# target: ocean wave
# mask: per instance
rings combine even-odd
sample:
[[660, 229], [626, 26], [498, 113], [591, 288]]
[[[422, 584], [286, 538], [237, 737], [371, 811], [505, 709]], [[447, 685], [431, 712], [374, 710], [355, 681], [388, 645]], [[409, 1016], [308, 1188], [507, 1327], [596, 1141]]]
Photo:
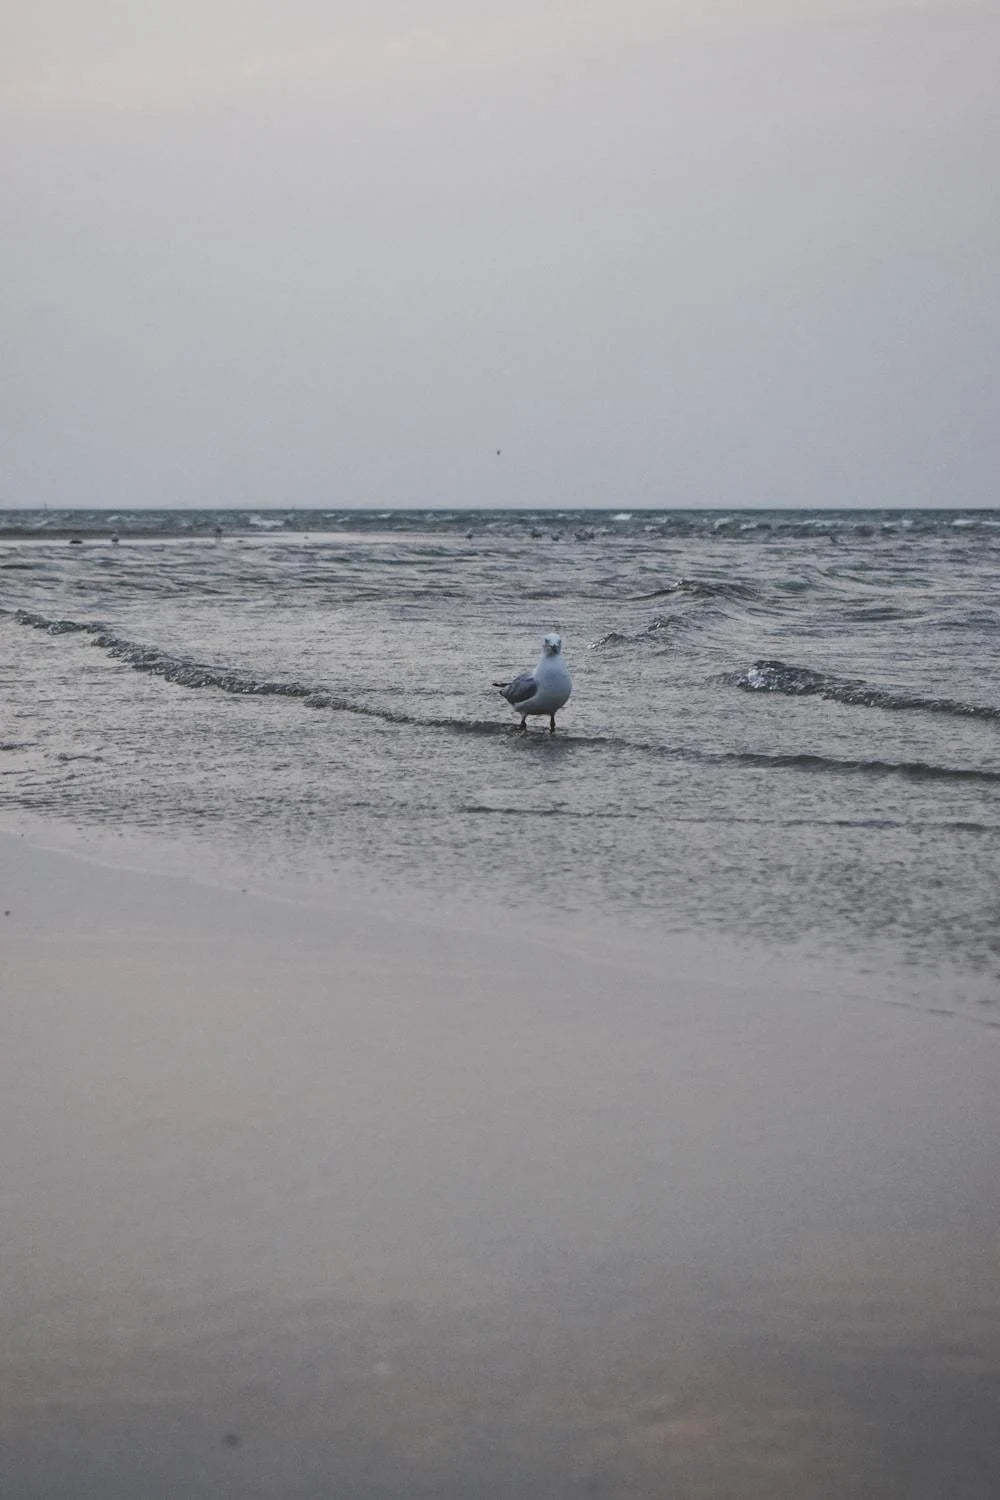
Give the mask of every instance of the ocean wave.
[[658, 824], [735, 827], [830, 829], [868, 831], [903, 831], [916, 827], [925, 833], [930, 827], [939, 831], [994, 836], [1000, 831], [1000, 825], [972, 820], [943, 820], [933, 823], [919, 823], [897, 818], [864, 818], [790, 817], [730, 814], [726, 813], [697, 815], [653, 813], [651, 809], [613, 810], [573, 807], [562, 804], [551, 806], [513, 805], [493, 805], [486, 803], [463, 803], [454, 810], [463, 815], [535, 819], [541, 817], [584, 819], [599, 821], [647, 821], [654, 815]]
[[493, 816], [507, 818], [562, 818], [607, 821], [637, 821], [646, 816], [643, 812], [597, 810], [590, 808], [576, 808], [563, 805], [548, 806], [514, 805], [510, 806], [473, 803], [460, 804], [456, 809], [458, 813], [470, 816]]
[[844, 678], [778, 660], [759, 660], [735, 679], [735, 684], [744, 691], [768, 693], [797, 697], [814, 696], [846, 705], [880, 708], [891, 711], [921, 711], [991, 721], [1000, 721], [1000, 708], [950, 699], [912, 694], [878, 687], [857, 679]]
[[259, 679], [250, 673], [176, 656], [157, 647], [145, 645], [120, 636], [102, 622], [52, 618], [20, 609], [15, 612], [17, 622], [55, 636], [73, 633], [86, 634], [113, 659], [120, 660], [137, 670], [192, 688], [215, 687], [228, 692], [247, 695], [273, 695], [305, 699], [317, 691], [314, 686], [271, 679]]
[[[467, 734], [511, 733], [512, 725], [503, 719], [485, 721], [443, 718], [425, 718], [375, 704], [365, 703], [336, 693], [321, 685], [270, 677], [261, 678], [250, 672], [218, 664], [204, 663], [120, 636], [103, 623], [51, 618], [19, 609], [14, 615], [18, 623], [56, 635], [75, 633], [89, 635], [94, 645], [135, 670], [159, 677], [174, 684], [193, 689], [211, 688], [240, 696], [278, 697], [299, 700], [307, 707], [328, 710], [377, 719], [386, 723], [438, 729]], [[578, 738], [576, 744], [586, 742]]]
[[706, 765], [731, 766], [753, 769], [783, 771], [787, 770], [842, 776], [898, 777], [916, 781], [949, 781], [1000, 786], [1000, 770], [978, 767], [967, 767], [920, 761], [895, 761], [879, 758], [841, 757], [812, 752], [748, 751], [712, 751], [689, 746], [679, 747], [610, 736], [596, 742], [620, 750], [629, 750], [654, 756]]
[[920, 761], [892, 761], [875, 758], [843, 758], [816, 753], [802, 752], [777, 753], [745, 751], [741, 752], [726, 752], [716, 755], [697, 755], [700, 759], [764, 769], [788, 769], [839, 774], [856, 774], [879, 777], [897, 776], [916, 781], [935, 780], [1000, 785], [1000, 772], [984, 768], [950, 766]]
[[629, 596], [635, 603], [663, 597], [678, 597], [716, 599], [755, 600], [760, 598], [760, 591], [754, 586], [736, 581], [716, 581], [680, 578], [650, 592]]
[[70, 633], [92, 633], [104, 627], [95, 622], [80, 622], [68, 619], [55, 619], [22, 609], [17, 609], [14, 613], [14, 618], [20, 624], [43, 630], [47, 633], [54, 636]]
[[[850, 759], [809, 752], [713, 751], [633, 740], [613, 735], [562, 735], [551, 741], [548, 734], [523, 734], [504, 718], [486, 720], [446, 717], [425, 717], [343, 696], [321, 685], [270, 677], [261, 678], [248, 671], [193, 660], [120, 636], [103, 623], [51, 618], [19, 609], [14, 618], [21, 624], [55, 635], [76, 633], [90, 635], [94, 645], [130, 667], [184, 687], [196, 689], [209, 688], [242, 696], [273, 696], [301, 701], [307, 707], [377, 719], [387, 724], [437, 730], [460, 735], [509, 736], [520, 745], [551, 745], [560, 752], [592, 748], [626, 750], [654, 757], [747, 768], [877, 776], [900, 776], [913, 780], [945, 780], [1000, 785], [1000, 771], [971, 767], [956, 767], [920, 761], [896, 762], [876, 758]], [[820, 676], [804, 668], [785, 668], [807, 685], [797, 691], [811, 691], [809, 681]], [[757, 663], [760, 668], [785, 667], [782, 663]], [[990, 717], [1000, 717], [999, 711], [987, 710]]]
[[601, 650], [624, 645], [630, 645], [663, 637], [666, 632], [681, 626], [684, 622], [680, 615], [656, 615], [648, 626], [633, 634], [611, 631], [592, 643], [591, 650]]

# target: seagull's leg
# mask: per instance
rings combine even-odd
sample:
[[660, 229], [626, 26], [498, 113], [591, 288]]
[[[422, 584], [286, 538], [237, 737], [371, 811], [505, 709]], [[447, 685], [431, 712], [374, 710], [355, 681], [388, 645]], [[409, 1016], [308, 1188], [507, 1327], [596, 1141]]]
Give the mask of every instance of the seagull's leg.
[[550, 718], [550, 734], [554, 735], [556, 731], [555, 715], [551, 713]]
[[520, 728], [521, 733], [526, 731], [526, 717], [522, 717]]

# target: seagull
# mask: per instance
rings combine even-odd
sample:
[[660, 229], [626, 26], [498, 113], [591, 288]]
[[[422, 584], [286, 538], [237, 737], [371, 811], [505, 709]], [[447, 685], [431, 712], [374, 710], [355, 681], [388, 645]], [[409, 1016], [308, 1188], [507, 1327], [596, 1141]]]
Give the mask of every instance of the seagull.
[[527, 715], [548, 715], [550, 719], [550, 733], [555, 734], [555, 714], [569, 699], [572, 689], [571, 678], [562, 658], [562, 641], [558, 634], [552, 633], [543, 638], [543, 653], [534, 669], [519, 675], [509, 683], [494, 683], [501, 691], [501, 695], [521, 717], [520, 731], [526, 731]]

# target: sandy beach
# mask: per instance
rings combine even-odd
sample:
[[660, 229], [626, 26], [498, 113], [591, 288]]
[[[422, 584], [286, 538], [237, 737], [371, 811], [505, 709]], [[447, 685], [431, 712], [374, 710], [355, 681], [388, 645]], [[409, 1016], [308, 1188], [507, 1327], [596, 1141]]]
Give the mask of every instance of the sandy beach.
[[908, 1496], [910, 1500], [984, 1500], [1000, 1491], [1000, 1181], [1000, 1030], [942, 1013], [947, 997], [915, 994], [908, 1006], [856, 977], [716, 944], [645, 940], [569, 919], [531, 925], [491, 911], [439, 910], [332, 889], [283, 899], [95, 862], [9, 834], [1, 838], [3, 1208], [0, 1493], [15, 1500], [127, 1500], [157, 1497], [590, 1497], [693, 1500]]

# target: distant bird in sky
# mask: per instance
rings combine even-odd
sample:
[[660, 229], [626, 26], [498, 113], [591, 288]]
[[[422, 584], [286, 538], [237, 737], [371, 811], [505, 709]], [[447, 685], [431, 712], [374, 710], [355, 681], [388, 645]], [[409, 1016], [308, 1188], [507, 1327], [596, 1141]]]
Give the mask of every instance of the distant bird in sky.
[[553, 633], [544, 637], [542, 654], [533, 671], [522, 673], [508, 683], [494, 683], [501, 691], [501, 695], [521, 717], [521, 730], [525, 732], [527, 715], [548, 715], [550, 719], [550, 733], [555, 734], [555, 714], [569, 699], [572, 689], [571, 677], [562, 657], [562, 641], [558, 634]]

